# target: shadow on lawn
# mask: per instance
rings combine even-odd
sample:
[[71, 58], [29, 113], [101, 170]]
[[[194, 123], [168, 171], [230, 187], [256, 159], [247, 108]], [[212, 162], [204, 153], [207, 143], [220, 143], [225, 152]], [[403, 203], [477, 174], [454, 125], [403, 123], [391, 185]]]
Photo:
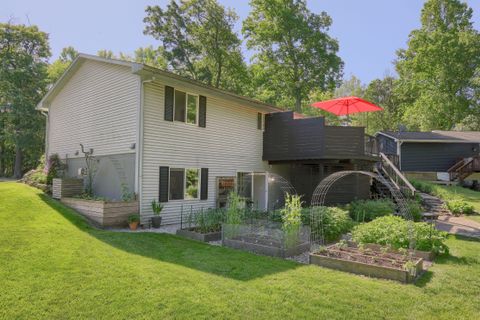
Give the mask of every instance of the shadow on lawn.
[[297, 263], [276, 258], [266, 257], [222, 247], [214, 246], [182, 238], [172, 235], [153, 233], [140, 233], [114, 232], [93, 228], [85, 218], [66, 206], [44, 194], [39, 194], [40, 199], [60, 214], [81, 231], [85, 232], [99, 240], [118, 249], [137, 255], [176, 264], [201, 271], [238, 280], [245, 281], [297, 268], [301, 266]]

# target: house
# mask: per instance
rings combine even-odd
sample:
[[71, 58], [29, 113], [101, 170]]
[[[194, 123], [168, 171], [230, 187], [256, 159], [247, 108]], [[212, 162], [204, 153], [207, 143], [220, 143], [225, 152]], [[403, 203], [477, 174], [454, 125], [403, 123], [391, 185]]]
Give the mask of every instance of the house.
[[[141, 64], [80, 54], [36, 107], [47, 116], [46, 143], [46, 155], [57, 154], [67, 163], [66, 177], [80, 177], [84, 174], [85, 162], [79, 144], [93, 152], [96, 164], [94, 190], [97, 195], [119, 200], [125, 192], [137, 193], [142, 222], [147, 222], [152, 214], [150, 203], [154, 199], [164, 203], [163, 220], [166, 224], [177, 223], [182, 214], [201, 209], [224, 206], [227, 194], [233, 189], [252, 201], [252, 205], [262, 211], [279, 205], [278, 199], [279, 189], [275, 177], [284, 177], [305, 195], [306, 202], [321, 178], [334, 171], [358, 168], [371, 169], [377, 158], [365, 154], [364, 139], [364, 128], [327, 127], [323, 118], [306, 119], [262, 102], [230, 93], [172, 73]], [[331, 202], [342, 202], [369, 196], [368, 179], [349, 176], [332, 196]]]
[[[377, 133], [376, 136], [378, 141], [379, 151], [397, 158], [399, 169], [407, 175], [413, 178], [421, 178], [429, 180], [454, 180], [458, 178], [465, 178], [479, 170], [477, 163], [477, 159], [480, 155], [480, 132], [437, 131], [425, 132], [399, 132], [383, 131]], [[455, 172], [459, 170], [465, 171], [461, 173]]]

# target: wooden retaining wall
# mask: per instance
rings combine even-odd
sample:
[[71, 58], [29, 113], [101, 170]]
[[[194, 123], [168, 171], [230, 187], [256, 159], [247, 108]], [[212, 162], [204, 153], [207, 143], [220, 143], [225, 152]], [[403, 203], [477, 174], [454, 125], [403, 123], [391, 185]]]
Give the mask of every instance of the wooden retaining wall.
[[103, 227], [124, 227], [128, 225], [127, 220], [128, 216], [138, 213], [139, 209], [138, 201], [125, 202], [119, 201], [111, 201], [113, 202], [103, 201], [88, 200], [73, 198], [62, 198], [61, 202], [77, 211], [95, 223]]
[[52, 197], [55, 199], [61, 199], [65, 197], [70, 197], [82, 194], [84, 189], [83, 180], [81, 179], [77, 179], [71, 178], [67, 179], [59, 178], [54, 178], [52, 182]]

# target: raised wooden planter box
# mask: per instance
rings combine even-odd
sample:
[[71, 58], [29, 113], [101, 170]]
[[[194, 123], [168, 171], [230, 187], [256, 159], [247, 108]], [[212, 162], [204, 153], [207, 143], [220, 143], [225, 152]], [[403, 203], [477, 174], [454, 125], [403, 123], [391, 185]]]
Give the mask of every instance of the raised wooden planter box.
[[90, 220], [102, 227], [124, 227], [128, 226], [127, 217], [133, 214], [138, 214], [139, 208], [138, 201], [125, 202], [119, 201], [107, 201], [87, 200], [75, 198], [62, 198], [61, 202], [77, 211]]
[[333, 257], [315, 253], [310, 253], [309, 258], [309, 263], [337, 270], [378, 278], [393, 280], [405, 283], [411, 283], [415, 281], [416, 276], [420, 275], [423, 269], [423, 258], [418, 258], [412, 262], [414, 262], [415, 275], [403, 268], [390, 267], [379, 264], [373, 264], [341, 258]]
[[180, 229], [176, 231], [176, 234], [183, 237], [203, 242], [217, 241], [221, 240], [221, 232], [200, 233], [195, 231], [193, 228], [189, 228], [191, 229]]
[[54, 178], [52, 181], [52, 197], [55, 199], [60, 199], [73, 196], [80, 195], [83, 193], [84, 184], [82, 179], [68, 178], [69, 179], [61, 178]]

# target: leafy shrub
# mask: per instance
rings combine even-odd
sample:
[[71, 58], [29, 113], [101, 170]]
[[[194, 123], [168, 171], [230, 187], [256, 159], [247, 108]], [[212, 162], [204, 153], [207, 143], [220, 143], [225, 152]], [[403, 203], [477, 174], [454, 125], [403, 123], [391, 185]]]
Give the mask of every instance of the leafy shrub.
[[[350, 231], [354, 224], [347, 211], [337, 207], [313, 207], [307, 210], [304, 210], [304, 219], [303, 217], [304, 224], [309, 225], [313, 233], [319, 234], [323, 234], [324, 240], [328, 242], [339, 239], [341, 235]], [[314, 215], [313, 225], [310, 220], [310, 214]], [[309, 213], [308, 220], [306, 213]]]
[[392, 200], [388, 199], [382, 199], [378, 200], [358, 200], [351, 203], [348, 207], [350, 216], [354, 221], [361, 222], [367, 222], [379, 217], [393, 214], [395, 210], [395, 205]]
[[473, 205], [470, 204], [460, 199], [453, 199], [446, 202], [447, 207], [453, 214], [457, 216], [463, 214], [467, 214], [467, 215], [475, 213]]
[[410, 241], [409, 224], [413, 223], [413, 240], [415, 244], [415, 250], [432, 251], [436, 253], [448, 253], [448, 248], [445, 243], [447, 233], [436, 230], [431, 225], [422, 222], [414, 223], [406, 221], [400, 217], [392, 216], [384, 216], [376, 219], [368, 223], [362, 224], [355, 227], [352, 232], [352, 239], [356, 242], [362, 244], [369, 243], [373, 243], [390, 246], [396, 249], [405, 248], [409, 248]]
[[295, 195], [291, 195], [287, 193], [285, 199], [285, 207], [281, 210], [282, 220], [282, 229], [284, 233], [285, 237], [285, 243], [287, 248], [293, 247], [298, 242], [298, 238], [300, 230], [302, 223], [301, 215], [302, 207], [301, 196]]
[[414, 188], [424, 193], [432, 194], [434, 190], [433, 189], [432, 185], [426, 182], [421, 181], [412, 179], [411, 181], [410, 179], [411, 184], [415, 187]]
[[407, 202], [407, 207], [409, 212], [413, 218], [414, 222], [418, 222], [422, 220], [422, 208], [418, 200], [414, 199], [409, 199]]
[[62, 163], [58, 154], [54, 154], [50, 155], [47, 162], [45, 166], [45, 172], [47, 176], [47, 184], [51, 185], [54, 178], [57, 178], [61, 176], [62, 171], [64, 167], [63, 163]]
[[154, 199], [153, 201], [152, 199], [151, 205], [153, 213], [155, 216], [159, 216], [164, 207], [162, 204]]

